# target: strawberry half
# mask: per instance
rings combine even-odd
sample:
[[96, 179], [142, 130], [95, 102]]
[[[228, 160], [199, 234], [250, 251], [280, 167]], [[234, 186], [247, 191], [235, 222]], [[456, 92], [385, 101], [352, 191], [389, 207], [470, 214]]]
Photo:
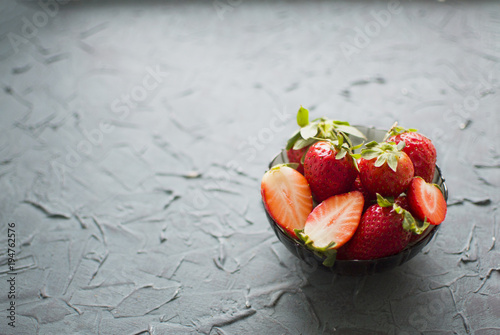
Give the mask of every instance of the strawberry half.
[[272, 168], [264, 174], [261, 184], [261, 193], [264, 205], [271, 218], [294, 238], [296, 238], [295, 229], [303, 229], [307, 218], [313, 208], [313, 202], [310, 188], [304, 176], [294, 169], [285, 165], [279, 165]]
[[335, 259], [336, 250], [344, 245], [354, 234], [359, 224], [363, 209], [364, 201], [362, 193], [358, 191], [352, 191], [352, 192], [336, 195], [329, 198], [314, 208], [307, 218], [304, 229], [296, 231], [298, 236], [306, 245], [310, 249], [326, 257], [324, 266], [332, 266]]
[[447, 210], [447, 204], [442, 192], [438, 185], [429, 183], [419, 177], [412, 178], [412, 180], [407, 192], [408, 201], [411, 213], [419, 220], [426, 221], [433, 225], [438, 225], [445, 220]]

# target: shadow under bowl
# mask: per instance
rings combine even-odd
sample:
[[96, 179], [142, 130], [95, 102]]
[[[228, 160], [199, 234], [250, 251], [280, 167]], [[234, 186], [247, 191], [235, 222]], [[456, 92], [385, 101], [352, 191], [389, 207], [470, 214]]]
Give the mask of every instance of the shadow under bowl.
[[[312, 267], [322, 269], [336, 274], [353, 276], [373, 274], [390, 270], [395, 268], [405, 263], [414, 257], [429, 243], [436, 233], [440, 226], [430, 226], [419, 239], [408, 246], [401, 252], [391, 256], [370, 260], [336, 260], [332, 267], [327, 267], [322, 264], [325, 259], [309, 249], [301, 242], [293, 238], [274, 221], [263, 206], [270, 224], [277, 237], [291, 253]], [[358, 129], [367, 137], [368, 141], [382, 141], [386, 131], [370, 127], [360, 126], [354, 126]], [[448, 199], [448, 190], [444, 179], [442, 176], [440, 168], [436, 165], [435, 175], [432, 183], [438, 184], [446, 200]], [[288, 163], [287, 152], [283, 150], [269, 163], [269, 168], [279, 164]], [[357, 138], [352, 138], [353, 145], [359, 144]]]

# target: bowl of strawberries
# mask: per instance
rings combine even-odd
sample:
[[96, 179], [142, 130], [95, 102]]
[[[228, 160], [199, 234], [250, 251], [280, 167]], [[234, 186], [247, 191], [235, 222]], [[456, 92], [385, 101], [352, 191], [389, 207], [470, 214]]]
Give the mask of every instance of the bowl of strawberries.
[[395, 124], [388, 130], [362, 126], [352, 126], [347, 122], [321, 118], [309, 121], [309, 111], [301, 106], [297, 114], [298, 129], [288, 141], [286, 146], [271, 162], [261, 181], [262, 202], [269, 222], [277, 237], [292, 254], [309, 264], [341, 275], [362, 275], [376, 273], [392, 269], [406, 262], [418, 254], [434, 236], [446, 216], [448, 192], [442, 173], [436, 163], [436, 150], [431, 141], [414, 129], [405, 129]]

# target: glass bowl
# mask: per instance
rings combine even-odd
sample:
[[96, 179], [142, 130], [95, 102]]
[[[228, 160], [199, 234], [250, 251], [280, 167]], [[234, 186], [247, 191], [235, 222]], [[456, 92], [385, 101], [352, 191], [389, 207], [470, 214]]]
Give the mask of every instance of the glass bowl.
[[[364, 275], [377, 273], [389, 270], [397, 267], [405, 263], [417, 255], [430, 241], [436, 233], [440, 226], [430, 226], [420, 238], [407, 246], [404, 250], [397, 254], [391, 256], [370, 260], [336, 260], [332, 267], [326, 267], [322, 264], [324, 259], [309, 249], [301, 242], [289, 236], [271, 217], [263, 205], [270, 224], [277, 237], [291, 253], [312, 267], [321, 269], [342, 275]], [[368, 141], [382, 141], [387, 131], [371, 127], [361, 126], [354, 126], [363, 133], [367, 137]], [[436, 168], [433, 183], [439, 185], [446, 200], [448, 199], [448, 190], [440, 169], [436, 164]], [[282, 150], [279, 154], [275, 156], [269, 164], [269, 168], [279, 164], [288, 163], [286, 150]], [[352, 137], [353, 145], [360, 144], [362, 140]]]

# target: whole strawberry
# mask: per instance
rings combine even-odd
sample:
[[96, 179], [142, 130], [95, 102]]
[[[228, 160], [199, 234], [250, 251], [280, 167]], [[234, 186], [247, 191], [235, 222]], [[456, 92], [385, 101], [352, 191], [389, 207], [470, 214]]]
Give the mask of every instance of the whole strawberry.
[[302, 174], [304, 174], [303, 157], [309, 148], [310, 147], [306, 147], [296, 150], [292, 149], [294, 148], [287, 149], [287, 156], [290, 163], [297, 163], [298, 165], [296, 169], [296, 170]]
[[397, 127], [397, 122], [388, 133], [389, 139], [388, 137], [387, 142], [393, 142], [397, 144], [404, 140], [406, 146], [402, 149], [410, 158], [414, 166], [414, 175], [422, 177], [428, 183], [432, 182], [435, 173], [436, 159], [436, 150], [431, 140], [421, 134], [416, 132], [416, 129], [405, 129], [401, 127]]
[[286, 151], [289, 162], [298, 164], [297, 171], [304, 173], [304, 164], [305, 155], [310, 146], [316, 142], [325, 140], [338, 141], [341, 136], [341, 142], [345, 142], [348, 147], [352, 147], [349, 137], [350, 135], [361, 138], [366, 138], [358, 129], [350, 126], [348, 122], [342, 121], [332, 120], [325, 118], [320, 118], [309, 121], [309, 111], [305, 108], [301, 106], [297, 113], [297, 123], [300, 129], [295, 132], [287, 142]]
[[313, 144], [306, 153], [304, 164], [305, 177], [309, 183], [314, 198], [317, 202], [321, 202], [326, 199], [334, 195], [346, 193], [353, 189], [353, 184], [358, 174], [354, 159], [345, 147], [337, 145], [329, 141], [321, 141]]
[[397, 145], [390, 143], [383, 142], [379, 143], [373, 141], [366, 144], [366, 148], [361, 151], [361, 157], [359, 163], [359, 173], [361, 183], [368, 194], [374, 195], [377, 193], [385, 197], [391, 196], [396, 197], [406, 190], [412, 180], [414, 173], [413, 163], [406, 153], [401, 150], [404, 146], [404, 141]]
[[348, 243], [338, 250], [337, 259], [346, 260], [367, 260], [390, 256], [401, 252], [408, 244], [412, 235], [412, 231], [422, 232], [422, 227], [416, 227], [416, 223], [410, 213], [401, 206], [406, 206], [404, 197], [400, 197], [394, 202], [377, 195], [377, 199], [378, 203], [371, 206], [366, 210], [355, 233]]

